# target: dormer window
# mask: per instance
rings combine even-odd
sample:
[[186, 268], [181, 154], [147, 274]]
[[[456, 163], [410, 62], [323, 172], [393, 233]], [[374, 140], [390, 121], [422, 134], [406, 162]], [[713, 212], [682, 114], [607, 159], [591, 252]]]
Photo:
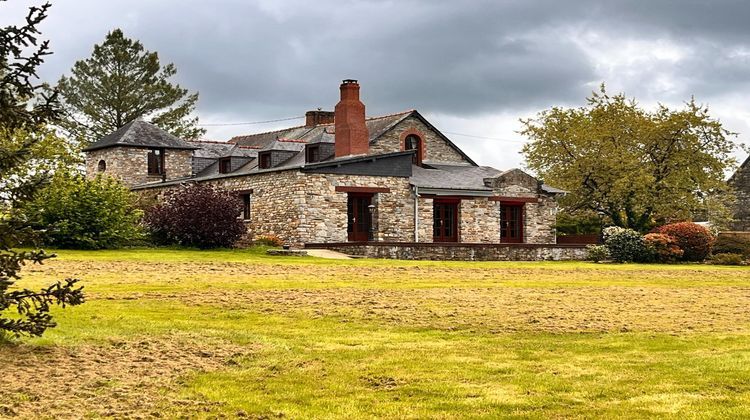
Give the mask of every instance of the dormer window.
[[271, 152], [264, 152], [259, 154], [259, 169], [267, 169], [271, 168]]
[[219, 160], [219, 173], [221, 174], [225, 174], [231, 172], [231, 158], [223, 158]]
[[421, 165], [423, 157], [422, 139], [418, 135], [411, 134], [405, 137], [404, 144], [404, 150], [414, 150], [415, 152], [412, 158], [413, 164], [417, 165]]
[[306, 156], [305, 154], [305, 158], [306, 163], [312, 163], [321, 161], [321, 153], [319, 145], [308, 145], [305, 150]]
[[164, 174], [164, 149], [149, 149], [147, 161], [148, 169], [148, 175], [159, 176]]

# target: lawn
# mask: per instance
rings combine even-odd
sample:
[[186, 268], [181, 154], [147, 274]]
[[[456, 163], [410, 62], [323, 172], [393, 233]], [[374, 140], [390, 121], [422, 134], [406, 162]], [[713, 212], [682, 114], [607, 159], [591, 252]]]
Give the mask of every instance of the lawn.
[[750, 417], [750, 268], [697, 265], [611, 265], [577, 262], [424, 262], [267, 257], [260, 250], [200, 251], [198, 250], [58, 251], [60, 257], [42, 266], [25, 267], [20, 285], [34, 288], [65, 277], [81, 277], [89, 300], [84, 305], [55, 311], [59, 326], [42, 337], [1, 344], [0, 416], [45, 417], [159, 416], [166, 417], [331, 418], [662, 417]]

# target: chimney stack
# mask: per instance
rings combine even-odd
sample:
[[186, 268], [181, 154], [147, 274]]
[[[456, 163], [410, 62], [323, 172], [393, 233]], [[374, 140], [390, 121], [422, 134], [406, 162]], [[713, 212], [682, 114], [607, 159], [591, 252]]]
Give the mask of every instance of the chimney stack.
[[356, 80], [345, 79], [340, 86], [341, 99], [335, 108], [335, 115], [334, 119], [335, 127], [335, 158], [353, 155], [361, 155], [369, 153], [369, 134], [365, 122], [365, 105], [359, 100], [359, 85]]
[[305, 127], [314, 127], [318, 125], [325, 124], [330, 124], [334, 123], [334, 112], [330, 111], [323, 111], [320, 109], [312, 111], [307, 111], [305, 115], [306, 119]]

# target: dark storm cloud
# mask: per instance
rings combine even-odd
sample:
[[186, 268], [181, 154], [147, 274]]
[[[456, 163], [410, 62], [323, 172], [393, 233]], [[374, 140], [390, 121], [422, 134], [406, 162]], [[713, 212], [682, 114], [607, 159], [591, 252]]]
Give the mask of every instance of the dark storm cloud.
[[[93, 44], [102, 41], [107, 31], [117, 26], [177, 66], [180, 83], [192, 90], [201, 91], [200, 113], [224, 116], [228, 120], [296, 115], [316, 107], [331, 108], [337, 99], [337, 85], [342, 78], [360, 78], [370, 114], [387, 113], [414, 107], [427, 112], [467, 116], [577, 103], [604, 77], [595, 66], [596, 59], [575, 38], [576, 34], [596, 33], [613, 40], [612, 50], [621, 47], [616, 41], [631, 39], [646, 43], [662, 39], [687, 51], [680, 60], [648, 63], [612, 77], [622, 80], [630, 95], [651, 97], [655, 92], [649, 88], [658, 77], [674, 81], [676, 86], [665, 95], [684, 100], [692, 93], [707, 99], [750, 86], [748, 55], [750, 2], [646, 1], [516, 1], [224, 1], [132, 0], [128, 1], [56, 0], [43, 34], [52, 39], [55, 55], [49, 59], [43, 75], [54, 80], [69, 69], [74, 61], [89, 55]], [[17, 2], [10, 9], [20, 9]]]

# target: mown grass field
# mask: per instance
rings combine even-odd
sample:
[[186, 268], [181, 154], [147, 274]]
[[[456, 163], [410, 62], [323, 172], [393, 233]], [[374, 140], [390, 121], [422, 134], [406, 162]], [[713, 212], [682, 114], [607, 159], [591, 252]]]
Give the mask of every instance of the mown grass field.
[[675, 417], [686, 418], [750, 418], [750, 268], [694, 265], [607, 265], [588, 263], [525, 263], [425, 262], [268, 257], [259, 250], [218, 251], [146, 250], [89, 252], [60, 251], [58, 258], [42, 266], [26, 267], [20, 285], [34, 288], [65, 277], [81, 277], [89, 300], [83, 306], [55, 311], [59, 326], [41, 338], [0, 345], [0, 417], [180, 417], [319, 418]]

